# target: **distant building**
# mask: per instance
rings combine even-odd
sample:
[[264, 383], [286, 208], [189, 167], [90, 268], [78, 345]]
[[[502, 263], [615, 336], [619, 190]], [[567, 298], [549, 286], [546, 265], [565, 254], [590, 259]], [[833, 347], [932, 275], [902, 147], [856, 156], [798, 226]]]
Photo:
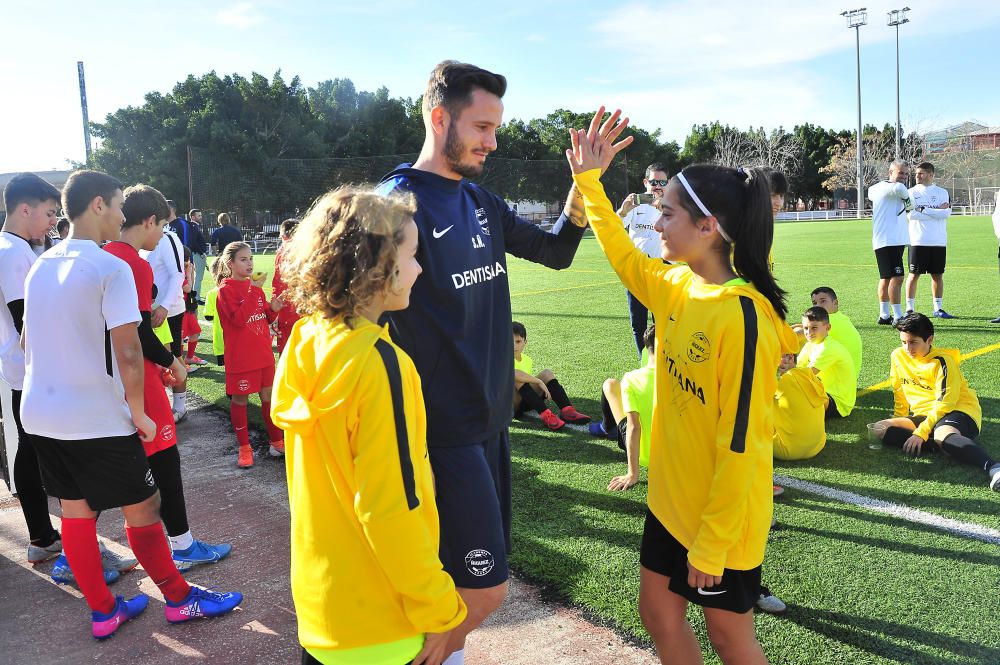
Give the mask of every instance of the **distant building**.
[[962, 152], [1000, 149], [1000, 126], [989, 126], [973, 121], [970, 121], [924, 134], [924, 151], [926, 155], [954, 152]]

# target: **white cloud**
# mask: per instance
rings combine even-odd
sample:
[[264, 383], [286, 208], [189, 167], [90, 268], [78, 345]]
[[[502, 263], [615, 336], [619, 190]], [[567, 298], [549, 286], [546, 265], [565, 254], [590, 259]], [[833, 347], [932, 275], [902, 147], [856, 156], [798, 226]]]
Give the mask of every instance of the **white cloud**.
[[252, 2], [242, 2], [230, 6], [221, 10], [216, 13], [216, 20], [224, 25], [242, 30], [248, 29], [264, 21], [265, 17]]

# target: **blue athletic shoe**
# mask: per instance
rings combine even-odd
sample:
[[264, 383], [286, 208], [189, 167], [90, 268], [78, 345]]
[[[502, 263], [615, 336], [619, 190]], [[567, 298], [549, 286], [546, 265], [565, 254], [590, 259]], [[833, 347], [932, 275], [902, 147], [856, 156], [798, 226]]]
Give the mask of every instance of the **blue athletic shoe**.
[[171, 623], [179, 623], [189, 621], [196, 618], [209, 618], [223, 615], [233, 610], [242, 602], [243, 596], [240, 592], [218, 593], [209, 591], [192, 585], [191, 590], [186, 598], [178, 603], [166, 601], [165, 612], [166, 619]]
[[942, 309], [940, 309], [933, 312], [933, 316], [936, 318], [947, 319], [952, 319], [957, 318]]
[[[66, 558], [64, 553], [56, 559], [50, 576], [58, 584], [75, 584], [75, 578]], [[115, 569], [104, 569], [103, 571], [105, 584], [110, 584], [118, 580], [121, 574]]]
[[605, 430], [602, 422], [590, 422], [588, 426], [588, 430], [591, 435], [595, 437], [609, 439], [613, 437], [607, 432]]
[[172, 556], [178, 570], [185, 571], [196, 565], [219, 562], [230, 554], [232, 546], [228, 544], [211, 545], [195, 539], [193, 544], [185, 550], [174, 550]]
[[148, 607], [149, 597], [145, 594], [140, 594], [133, 598], [126, 601], [123, 596], [117, 596], [115, 606], [110, 613], [92, 612], [92, 634], [95, 639], [102, 640], [111, 637], [121, 625], [141, 614]]

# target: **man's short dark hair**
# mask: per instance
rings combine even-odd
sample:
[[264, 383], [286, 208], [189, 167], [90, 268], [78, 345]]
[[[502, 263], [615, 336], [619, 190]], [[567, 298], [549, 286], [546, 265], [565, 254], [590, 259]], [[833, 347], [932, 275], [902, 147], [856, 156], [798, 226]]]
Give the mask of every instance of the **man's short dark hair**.
[[813, 322], [829, 323], [829, 314], [826, 309], [818, 306], [807, 308], [803, 314], [803, 318]]
[[172, 213], [176, 214], [177, 210], [177, 206], [175, 202], [173, 200], [167, 199], [166, 202], [169, 208]]
[[827, 294], [834, 300], [838, 299], [835, 291], [831, 287], [825, 286], [820, 286], [815, 289], [811, 292], [811, 296], [816, 296], [822, 294]]
[[921, 162], [916, 168], [926, 171], [930, 172], [931, 174], [935, 174], [935, 169], [933, 164], [929, 162]]
[[57, 222], [56, 227], [57, 233], [62, 234], [62, 232], [69, 229], [70, 223], [68, 218], [64, 217], [60, 217]]
[[188, 219], [190, 220], [193, 216], [194, 214], [203, 212], [200, 210], [202, 209], [191, 209], [188, 214]]
[[[650, 324], [644, 332], [643, 337], [643, 343], [645, 347], [651, 355], [654, 353], [655, 341], [655, 324]], [[663, 169], [655, 169], [659, 171]]]
[[929, 318], [923, 314], [918, 312], [913, 312], [902, 317], [895, 322], [894, 327], [900, 332], [904, 332], [918, 337], [925, 341], [934, 335], [934, 328], [933, 324]]
[[290, 238], [299, 224], [300, 220], [296, 218], [290, 218], [283, 221], [280, 226], [279, 231], [282, 237]]
[[659, 171], [665, 173], [669, 178], [669, 173], [666, 168], [665, 165], [660, 162], [653, 162], [646, 167], [645, 174], [644, 176], [646, 180], [650, 179], [653, 173]]
[[502, 98], [506, 90], [507, 82], [504, 76], [490, 72], [477, 66], [452, 60], [447, 60], [438, 64], [433, 71], [424, 93], [423, 102], [424, 112], [428, 112], [436, 106], [443, 106], [453, 118], [458, 118], [463, 110], [470, 104], [473, 90], [478, 88]]
[[98, 197], [109, 203], [116, 191], [122, 189], [122, 183], [108, 174], [91, 170], [79, 170], [72, 173], [67, 180], [62, 193], [62, 208], [71, 221], [83, 215], [93, 200]]
[[158, 222], [167, 219], [170, 215], [170, 210], [168, 202], [160, 191], [150, 186], [142, 184], [138, 184], [127, 188], [124, 192], [124, 201], [122, 209], [125, 219], [122, 229], [138, 225], [151, 216], [155, 215]]
[[788, 183], [784, 174], [778, 170], [770, 168], [766, 169], [769, 187], [772, 195], [779, 195], [784, 197], [788, 191]]
[[513, 320], [512, 325], [513, 335], [517, 335], [526, 341], [527, 337], [526, 328], [523, 323], [522, 323]]
[[4, 188], [3, 197], [5, 209], [8, 213], [18, 206], [25, 203], [33, 207], [46, 201], [53, 200], [58, 204], [60, 200], [60, 193], [57, 188], [34, 173], [24, 172], [13, 176]]

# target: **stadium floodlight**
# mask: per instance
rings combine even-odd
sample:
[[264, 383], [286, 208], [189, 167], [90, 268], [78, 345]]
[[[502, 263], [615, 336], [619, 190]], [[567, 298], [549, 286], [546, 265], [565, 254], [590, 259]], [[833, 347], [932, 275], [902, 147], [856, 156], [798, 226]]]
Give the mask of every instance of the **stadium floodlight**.
[[857, 118], [858, 122], [856, 151], [857, 165], [857, 201], [858, 215], [860, 218], [864, 203], [864, 197], [862, 175], [862, 133], [863, 129], [861, 115], [861, 81], [860, 58], [860, 38], [859, 31], [860, 27], [867, 24], [867, 9], [863, 7], [858, 9], [848, 10], [841, 13], [847, 20], [847, 27], [855, 29], [856, 33], [857, 90]]
[[910, 8], [906, 7], [901, 9], [889, 11], [888, 16], [887, 25], [896, 29], [896, 103], [897, 110], [896, 127], [896, 147], [895, 156], [897, 160], [900, 159], [901, 151], [901, 133], [900, 110], [900, 68], [899, 45], [899, 26], [909, 22], [909, 20], [906, 15]]

